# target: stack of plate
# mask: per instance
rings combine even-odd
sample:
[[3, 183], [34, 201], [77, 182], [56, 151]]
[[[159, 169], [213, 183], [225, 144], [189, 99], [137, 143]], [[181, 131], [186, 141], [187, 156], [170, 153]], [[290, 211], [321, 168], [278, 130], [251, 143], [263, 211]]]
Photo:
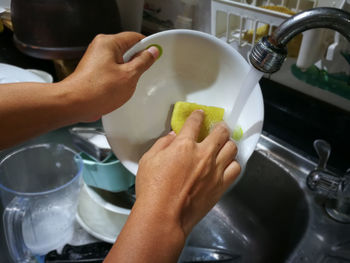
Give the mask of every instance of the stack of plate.
[[96, 238], [110, 243], [114, 243], [129, 215], [133, 204], [133, 198], [126, 192], [115, 193], [91, 187], [85, 184], [84, 185], [80, 194], [78, 207], [77, 218], [78, 223], [90, 234]]

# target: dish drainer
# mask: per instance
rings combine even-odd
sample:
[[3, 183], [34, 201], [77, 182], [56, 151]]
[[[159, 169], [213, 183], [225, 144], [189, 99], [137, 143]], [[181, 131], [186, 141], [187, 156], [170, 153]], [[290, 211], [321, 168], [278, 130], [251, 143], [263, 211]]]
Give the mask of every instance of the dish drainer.
[[[271, 34], [274, 29], [293, 14], [315, 7], [331, 7], [343, 9], [349, 9], [350, 4], [350, 0], [211, 0], [211, 34], [228, 43], [241, 53], [246, 59], [254, 45], [262, 36]], [[350, 71], [347, 62], [339, 55], [341, 50], [350, 46], [346, 40], [337, 32], [325, 29], [312, 29], [305, 32], [291, 41], [288, 45], [288, 57], [280, 71], [274, 74], [266, 76], [276, 81], [305, 93], [321, 99], [346, 109], [350, 111], [350, 104], [348, 100], [320, 89], [311, 86], [295, 78], [290, 71], [293, 64], [302, 69], [306, 69], [315, 64], [321, 69], [333, 73], [346, 69], [350, 75]]]
[[[246, 45], [249, 49], [264, 35], [270, 35], [272, 31], [286, 19], [290, 17], [293, 13], [297, 13], [301, 11], [315, 7], [325, 6], [330, 7], [343, 8], [346, 0], [249, 0], [212, 0], [212, 9], [211, 32], [214, 35], [239, 49], [243, 48], [246, 52]], [[325, 42], [325, 39], [320, 39], [320, 42]], [[302, 44], [304, 49], [308, 47], [304, 44]], [[311, 43], [314, 49], [315, 42]], [[298, 49], [300, 45], [300, 42], [298, 47], [293, 47]], [[272, 9], [263, 8], [261, 7], [267, 7]], [[298, 57], [297, 53], [294, 57]]]

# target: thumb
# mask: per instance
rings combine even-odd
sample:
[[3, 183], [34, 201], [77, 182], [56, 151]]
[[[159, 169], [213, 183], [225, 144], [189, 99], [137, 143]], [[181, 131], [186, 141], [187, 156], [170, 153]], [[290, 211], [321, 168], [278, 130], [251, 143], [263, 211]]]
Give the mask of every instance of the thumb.
[[152, 46], [147, 49], [139, 53], [135, 56], [128, 62], [127, 61], [128, 66], [132, 68], [137, 72], [139, 76], [143, 73], [156, 61], [160, 54], [160, 52], [158, 48], [154, 46]]

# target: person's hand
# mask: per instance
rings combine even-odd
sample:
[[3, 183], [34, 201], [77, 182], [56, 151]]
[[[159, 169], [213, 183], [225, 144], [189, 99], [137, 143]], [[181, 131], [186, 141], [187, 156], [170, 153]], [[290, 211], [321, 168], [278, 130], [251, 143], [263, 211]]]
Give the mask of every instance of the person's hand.
[[227, 126], [223, 123], [216, 125], [210, 134], [201, 142], [197, 144], [197, 139], [204, 116], [203, 111], [194, 111], [187, 119], [180, 133], [176, 135], [172, 132], [158, 140], [146, 154], [141, 158], [136, 179], [136, 201], [126, 222], [115, 244], [106, 258], [104, 262], [141, 262], [176, 262], [185, 244], [186, 239], [195, 224], [211, 209], [240, 173], [240, 166], [235, 160], [237, 148], [234, 142], [229, 139], [229, 132]]
[[154, 47], [139, 53], [128, 62], [124, 64], [123, 57], [124, 53], [145, 36], [134, 32], [125, 32], [114, 35], [99, 35], [92, 41], [76, 69], [69, 77], [62, 81], [65, 87], [69, 86], [74, 95], [77, 102], [77, 109], [80, 110], [81, 121], [91, 121], [96, 120], [103, 115], [108, 113], [121, 106], [130, 99], [135, 90], [137, 82], [142, 73], [145, 71], [155, 62], [159, 55], [158, 49]]
[[171, 220], [180, 226], [186, 237], [193, 227], [216, 203], [240, 173], [240, 166], [235, 159], [237, 148], [234, 142], [229, 139], [229, 131], [225, 123], [217, 124], [208, 136], [200, 143], [196, 142], [204, 116], [202, 111], [196, 110], [188, 118], [178, 136], [173, 132], [158, 140], [148, 152], [141, 158], [136, 179], [136, 200], [150, 211]]

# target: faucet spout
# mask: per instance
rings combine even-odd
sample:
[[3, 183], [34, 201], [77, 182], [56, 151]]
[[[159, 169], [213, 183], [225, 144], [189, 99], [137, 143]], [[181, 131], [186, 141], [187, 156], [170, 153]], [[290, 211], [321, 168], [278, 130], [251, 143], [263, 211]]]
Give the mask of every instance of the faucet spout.
[[315, 8], [301, 12], [284, 21], [269, 37], [263, 37], [253, 48], [249, 57], [251, 64], [260, 71], [267, 73], [272, 73], [278, 71], [282, 65], [287, 55], [287, 50], [286, 45], [296, 35], [307, 30], [317, 28], [329, 28], [337, 31], [346, 37], [349, 42], [350, 40], [350, 13], [339, 9], [333, 8], [322, 7], [318, 8]]

